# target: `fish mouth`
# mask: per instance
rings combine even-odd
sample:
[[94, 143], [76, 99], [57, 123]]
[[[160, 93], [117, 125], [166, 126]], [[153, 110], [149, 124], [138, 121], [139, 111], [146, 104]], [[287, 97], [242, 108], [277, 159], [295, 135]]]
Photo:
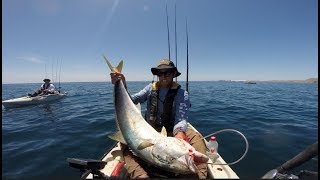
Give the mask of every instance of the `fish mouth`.
[[187, 157], [186, 155], [186, 160], [189, 170], [194, 173], [198, 173], [198, 168], [195, 163], [194, 158], [194, 156], [192, 155], [188, 155]]
[[198, 170], [197, 164], [205, 163], [210, 159], [207, 156], [197, 151], [193, 151], [192, 149], [189, 149], [189, 153], [186, 157], [186, 160], [189, 170], [193, 172], [194, 173], [198, 173], [199, 169]]

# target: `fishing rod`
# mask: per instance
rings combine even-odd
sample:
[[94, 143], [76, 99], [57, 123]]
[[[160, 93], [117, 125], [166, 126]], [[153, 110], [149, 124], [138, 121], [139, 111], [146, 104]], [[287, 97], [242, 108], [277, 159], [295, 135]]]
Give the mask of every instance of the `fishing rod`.
[[187, 66], [186, 81], [186, 90], [189, 94], [189, 88], [188, 87], [189, 83], [188, 80], [189, 68], [188, 53], [188, 34], [187, 21], [187, 17], [186, 19], [186, 33], [187, 47]]
[[56, 68], [55, 71], [56, 69], [55, 82], [57, 82], [58, 74], [57, 76], [58, 66], [58, 60], [57, 58], [56, 64]]
[[60, 85], [60, 81], [61, 73], [61, 69], [62, 59], [60, 60], [60, 64], [59, 77], [59, 85], [58, 90], [59, 88], [58, 92], [60, 93], [60, 87], [61, 89]]
[[318, 142], [317, 140], [314, 144], [310, 145], [305, 149], [294, 157], [286, 162], [275, 169], [273, 169], [266, 173], [262, 178], [263, 179], [295, 179], [304, 178], [317, 179], [318, 175], [318, 172], [309, 171], [305, 170], [300, 171], [300, 172], [297, 176], [292, 174], [288, 175], [287, 172], [299, 166], [308, 161], [314, 157], [318, 155]]
[[[188, 35], [187, 22], [187, 18], [186, 21], [186, 29], [187, 45], [187, 67], [186, 84], [186, 91], [189, 92], [189, 88], [188, 87], [189, 83], [188, 81], [189, 77], [188, 79], [189, 73], [189, 68], [188, 51]], [[175, 5], [175, 51], [176, 63], [176, 67], [178, 67], [177, 49], [177, 39], [176, 22], [176, 2]], [[168, 40], [169, 57], [169, 60], [171, 60], [170, 53], [170, 40], [169, 31], [168, 16], [167, 5], [166, 3], [166, 8], [167, 24]], [[177, 81], [177, 76], [176, 78], [176, 83]]]
[[47, 74], [46, 67], [46, 63], [45, 65], [45, 78], [47, 78]]
[[[177, 58], [178, 60], [177, 55], [177, 38], [176, 23], [176, 2], [175, 4], [175, 50], [176, 64], [176, 68], [178, 68], [178, 66], [177, 61], [178, 63]], [[177, 76], [176, 78], [176, 83], [177, 81]]]
[[318, 141], [313, 144], [309, 146], [303, 151], [290, 160], [278, 167], [277, 168], [278, 172], [281, 173], [285, 173], [292, 169], [296, 167], [313, 158], [313, 157], [318, 155]]
[[54, 83], [54, 78], [53, 80], [54, 75], [53, 70], [53, 59], [52, 62], [52, 73], [51, 71], [52, 78], [51, 78], [53, 82], [51, 83]]
[[166, 5], [166, 12], [167, 22], [167, 26], [168, 38], [168, 42], [169, 56], [169, 60], [171, 60], [170, 51], [170, 41], [169, 30], [168, 17], [167, 4]]

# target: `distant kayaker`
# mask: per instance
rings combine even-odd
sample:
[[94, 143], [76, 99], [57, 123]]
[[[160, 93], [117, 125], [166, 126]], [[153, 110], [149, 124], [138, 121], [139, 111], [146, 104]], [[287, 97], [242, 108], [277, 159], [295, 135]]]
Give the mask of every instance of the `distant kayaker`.
[[40, 95], [54, 94], [55, 92], [55, 87], [51, 82], [50, 84], [50, 79], [45, 78], [43, 81], [45, 82], [41, 85], [39, 90], [33, 94], [27, 94], [32, 97]]
[[[151, 83], [139, 92], [130, 97], [135, 104], [147, 102], [147, 109], [145, 115], [145, 120], [159, 132], [160, 132], [163, 125], [166, 129], [169, 136], [173, 136], [184, 140], [188, 142], [198, 151], [206, 155], [206, 147], [204, 141], [199, 139], [203, 138], [199, 133], [187, 128], [188, 115], [191, 105], [187, 91], [183, 90], [179, 84], [173, 81], [173, 79], [181, 74], [175, 66], [173, 62], [167, 59], [161, 59], [157, 67], [151, 68], [152, 74], [158, 77], [158, 81]], [[131, 179], [142, 178], [147, 178], [151, 176], [146, 169], [144, 164], [135, 156], [132, 153], [126, 146], [123, 153], [126, 167]], [[199, 171], [195, 178], [206, 179], [207, 175], [207, 163], [199, 163], [198, 166]], [[124, 75], [118, 72], [111, 72], [111, 78], [112, 84], [121, 79], [127, 89]], [[193, 176], [188, 175], [188, 178]]]

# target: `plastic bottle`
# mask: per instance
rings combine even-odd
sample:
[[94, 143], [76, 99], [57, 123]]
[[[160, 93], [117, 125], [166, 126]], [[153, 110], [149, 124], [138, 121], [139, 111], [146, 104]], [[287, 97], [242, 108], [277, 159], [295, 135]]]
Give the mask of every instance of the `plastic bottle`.
[[217, 138], [213, 136], [209, 139], [211, 140], [207, 143], [207, 156], [213, 161], [211, 162], [215, 162], [218, 157], [219, 157], [218, 152], [218, 143], [216, 139]]

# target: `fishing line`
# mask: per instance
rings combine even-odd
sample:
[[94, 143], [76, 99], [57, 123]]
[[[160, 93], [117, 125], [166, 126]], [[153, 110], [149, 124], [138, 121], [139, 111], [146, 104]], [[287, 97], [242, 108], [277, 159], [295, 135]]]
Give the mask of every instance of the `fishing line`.
[[248, 141], [244, 135], [240, 132], [236, 130], [232, 129], [222, 129], [224, 130], [220, 130], [216, 132], [210, 134], [200, 139], [204, 139], [211, 136], [222, 132], [229, 131], [235, 132], [241, 135], [245, 141], [246, 145], [246, 148], [244, 154], [237, 160], [233, 162], [224, 164], [208, 163], [206, 164], [219, 165], [232, 165], [237, 163], [243, 159], [246, 155], [248, 151], [249, 145]]

